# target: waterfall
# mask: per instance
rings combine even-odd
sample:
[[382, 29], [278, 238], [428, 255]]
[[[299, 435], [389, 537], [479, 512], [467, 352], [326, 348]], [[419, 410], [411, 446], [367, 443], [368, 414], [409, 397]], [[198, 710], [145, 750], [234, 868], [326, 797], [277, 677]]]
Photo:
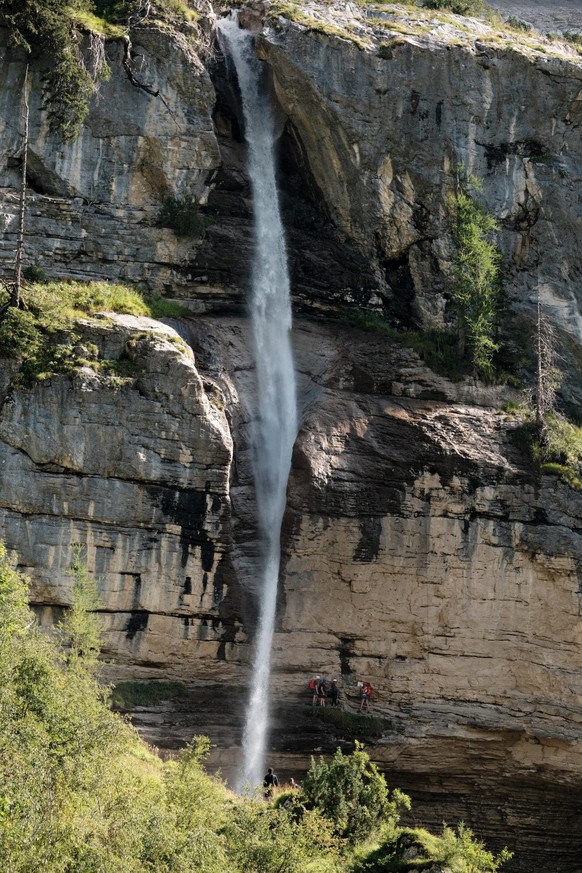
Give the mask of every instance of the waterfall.
[[248, 166], [254, 202], [255, 244], [250, 307], [256, 362], [257, 396], [256, 424], [253, 429], [253, 468], [256, 492], [258, 520], [262, 549], [262, 569], [260, 581], [260, 606], [251, 689], [243, 739], [243, 762], [239, 784], [241, 790], [250, 784], [251, 790], [262, 781], [268, 722], [270, 663], [280, 563], [280, 536], [293, 445], [297, 431], [296, 388], [290, 337], [291, 323], [290, 287], [285, 243], [278, 202], [274, 154], [274, 127], [268, 95], [261, 90], [262, 66], [255, 53], [253, 35], [239, 27], [235, 16], [219, 22], [218, 28], [221, 44], [236, 70], [242, 101], [248, 150]]

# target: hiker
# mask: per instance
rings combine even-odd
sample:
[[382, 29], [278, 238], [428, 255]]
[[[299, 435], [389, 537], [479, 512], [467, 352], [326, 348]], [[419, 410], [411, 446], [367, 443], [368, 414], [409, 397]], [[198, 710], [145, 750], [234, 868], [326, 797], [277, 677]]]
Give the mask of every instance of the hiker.
[[272, 768], [268, 768], [268, 771], [264, 778], [263, 787], [264, 785], [264, 795], [265, 799], [271, 799], [273, 796], [274, 788], [279, 785], [278, 777], [274, 773]]
[[369, 701], [372, 694], [372, 688], [369, 682], [365, 681], [361, 683], [360, 692], [360, 711], [369, 711]]
[[310, 679], [309, 683], [309, 688], [312, 693], [312, 705], [317, 705], [319, 701], [318, 692], [318, 686], [320, 679], [319, 675], [314, 678]]
[[298, 790], [300, 789], [300, 785], [295, 781], [293, 777], [291, 777], [290, 780], [289, 785], [290, 789]]
[[317, 689], [317, 696], [318, 702], [320, 706], [325, 706], [325, 702], [326, 694], [324, 680], [318, 684]]
[[331, 706], [338, 706], [339, 696], [339, 690], [336, 679], [333, 679], [332, 682], [330, 692]]

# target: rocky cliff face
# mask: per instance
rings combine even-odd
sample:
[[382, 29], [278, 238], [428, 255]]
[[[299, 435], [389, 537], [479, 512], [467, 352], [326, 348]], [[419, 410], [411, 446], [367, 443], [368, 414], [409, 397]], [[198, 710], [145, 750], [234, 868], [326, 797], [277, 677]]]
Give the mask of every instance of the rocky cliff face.
[[355, 13], [350, 5], [332, 19], [344, 27], [344, 42], [325, 32], [330, 16], [313, 9], [311, 18], [289, 24], [279, 19], [259, 47], [272, 70], [277, 97], [303, 147], [317, 189], [335, 224], [377, 265], [376, 303], [406, 323], [439, 324], [443, 316], [450, 255], [446, 218], [446, 198], [454, 184], [455, 168], [461, 165], [483, 182], [484, 200], [503, 225], [502, 243], [508, 269], [506, 289], [516, 313], [513, 331], [521, 329], [518, 312], [526, 315], [538, 288], [575, 361], [580, 343], [577, 321], [580, 262], [576, 241], [581, 231], [576, 192], [581, 174], [582, 64], [575, 52], [537, 37], [520, 44], [483, 24], [472, 22], [470, 31], [462, 20], [449, 15], [446, 21], [409, 11], [405, 20], [394, 10]]
[[[170, 109], [131, 85], [122, 69], [120, 43], [108, 47], [113, 73], [75, 146], [60, 146], [47, 134], [37, 77], [33, 86], [27, 257], [51, 275], [133, 279], [186, 300], [201, 315], [170, 326], [125, 317], [88, 321], [82, 332], [109, 361], [131, 356], [136, 372], [119, 381], [88, 369], [29, 385], [11, 361], [0, 367], [0, 532], [32, 580], [32, 600], [46, 621], [69, 602], [71, 546], [86, 544], [88, 566], [101, 580], [110, 678], [181, 678], [191, 686], [182, 708], [138, 715], [145, 735], [168, 747], [201, 730], [220, 745], [213, 760], [228, 774], [238, 747], [254, 629], [258, 548], [249, 441], [255, 382], [245, 319], [207, 313], [241, 304], [248, 274], [252, 219], [236, 97], [219, 58], [208, 73], [181, 38], [144, 28], [131, 35], [149, 82], [159, 88]], [[413, 791], [417, 817], [432, 824], [464, 818], [481, 835], [517, 848], [514, 871], [580, 871], [579, 798], [582, 769], [581, 542], [582, 498], [559, 480], [534, 474], [514, 440], [515, 422], [499, 412], [510, 393], [473, 382], [451, 383], [428, 370], [411, 350], [323, 320], [297, 321], [294, 334], [302, 419], [289, 486], [274, 656], [272, 750], [280, 770], [297, 773], [313, 750], [328, 751], [347, 739], [311, 716], [305, 682], [314, 671], [339, 677], [347, 706], [357, 708], [357, 679], [370, 679], [382, 734], [370, 748], [393, 782]], [[484, 198], [502, 222], [514, 330], [524, 330], [538, 285], [574, 362], [579, 354], [576, 182], [582, 171], [580, 136], [582, 65], [574, 54], [539, 41], [518, 51], [484, 25], [380, 11], [378, 24], [353, 7], [333, 8], [342, 33], [323, 33], [330, 12], [311, 7], [309, 22], [271, 21], [259, 42], [281, 114], [282, 187], [297, 308], [315, 313], [357, 303], [389, 314], [402, 324], [434, 324], [446, 317], [445, 281], [449, 258], [444, 202], [459, 160], [484, 180]], [[14, 246], [19, 136], [17, 106], [23, 77], [23, 59], [3, 46], [0, 122], [6, 160], [0, 170], [1, 216], [6, 227], [0, 255], [7, 276]], [[189, 189], [204, 203], [209, 223], [204, 240], [185, 240], [154, 224], [163, 194]], [[579, 376], [570, 368], [567, 395], [578, 398]]]
[[[511, 315], [505, 340], [516, 345], [531, 326], [533, 303], [538, 290], [559, 331], [568, 363], [564, 394], [579, 406], [579, 275], [577, 185], [581, 175], [582, 62], [575, 49], [537, 34], [508, 33], [488, 24], [434, 12], [395, 7], [363, 9], [340, 3], [320, 7], [310, 2], [297, 11], [295, 23], [278, 16], [275, 3], [258, 47], [270, 73], [280, 119], [281, 181], [296, 304], [310, 310], [357, 304], [383, 312], [401, 324], [431, 326], [447, 318], [447, 276], [450, 270], [450, 243], [445, 208], [459, 164], [483, 181], [483, 202], [500, 219]], [[41, 106], [42, 64], [32, 78], [27, 260], [53, 276], [104, 277], [142, 282], [151, 289], [186, 298], [195, 310], [240, 305], [247, 280], [253, 226], [236, 91], [227, 80], [220, 54], [203, 65], [184, 34], [160, 31], [146, 23], [131, 33], [135, 64], [157, 98], [132, 85], [123, 69], [123, 42], [114, 40], [106, 50], [112, 74], [95, 101], [77, 144], [64, 146], [50, 136]], [[6, 231], [0, 251], [4, 274], [10, 269], [16, 230], [16, 192], [21, 146], [20, 120], [13, 108], [22, 104], [23, 57], [7, 47], [4, 34], [0, 137], [5, 158], [0, 167], [0, 216]], [[205, 210], [205, 240], [182, 238], [155, 224], [163, 196], [191, 191]]]
[[[103, 376], [84, 366], [73, 378], [60, 375], [27, 387], [17, 372], [3, 374], [1, 389], [0, 460], [1, 477], [0, 526], [6, 543], [17, 550], [21, 569], [32, 577], [31, 600], [48, 620], [70, 601], [71, 578], [68, 573], [73, 547], [80, 543], [86, 553], [88, 567], [101, 580], [109, 649], [114, 651], [119, 670], [127, 663], [132, 675], [140, 675], [140, 665], [188, 674], [211, 670], [224, 639], [236, 635], [237, 627], [227, 620], [228, 630], [220, 618], [220, 604], [228, 600], [228, 559], [230, 512], [229, 481], [233, 443], [223, 409], [218, 407], [211, 386], [204, 386], [189, 351], [172, 330], [154, 321], [120, 316], [114, 321], [84, 325], [84, 339], [98, 346], [102, 357], [112, 362], [130, 353], [138, 374], [122, 379]], [[202, 666], [209, 655], [211, 666]], [[195, 623], [206, 630], [193, 630]]]

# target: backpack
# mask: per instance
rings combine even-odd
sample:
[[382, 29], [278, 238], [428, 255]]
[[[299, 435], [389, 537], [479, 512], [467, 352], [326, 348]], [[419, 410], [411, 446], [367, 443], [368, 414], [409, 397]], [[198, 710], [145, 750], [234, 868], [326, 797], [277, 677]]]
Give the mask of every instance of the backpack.
[[311, 680], [310, 678], [308, 685], [309, 685], [309, 689], [313, 691], [316, 689], [316, 681], [313, 677]]

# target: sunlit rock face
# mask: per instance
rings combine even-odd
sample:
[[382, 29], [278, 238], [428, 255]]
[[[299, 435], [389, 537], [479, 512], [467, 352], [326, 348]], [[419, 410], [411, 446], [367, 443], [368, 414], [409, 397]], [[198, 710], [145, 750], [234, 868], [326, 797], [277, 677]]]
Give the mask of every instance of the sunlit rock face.
[[31, 599], [46, 620], [58, 616], [58, 609], [70, 603], [72, 581], [69, 571], [75, 545], [80, 544], [89, 570], [97, 576], [103, 603], [107, 651], [114, 654], [118, 673], [127, 665], [132, 676], [162, 671], [195, 677], [197, 671], [225, 673], [216, 655], [239, 631], [232, 613], [221, 615], [229, 601], [230, 479], [232, 440], [223, 409], [218, 406], [210, 384], [205, 387], [188, 348], [171, 329], [148, 319], [119, 316], [116, 320], [85, 326], [82, 342], [95, 344], [110, 363], [131, 355], [135, 376], [111, 378], [84, 366], [73, 378], [57, 375], [28, 387], [15, 374], [2, 385], [0, 436], [0, 531], [8, 547], [17, 551], [20, 568], [31, 577]]
[[[416, 814], [436, 824], [463, 818], [493, 840], [507, 843], [511, 832], [531, 872], [531, 853], [544, 823], [548, 855], [560, 840], [564, 859], [580, 849], [575, 827], [564, 837], [564, 821], [573, 822], [581, 777], [580, 524], [582, 497], [552, 477], [536, 477], [513, 441], [514, 422], [499, 412], [508, 390], [479, 388], [472, 380], [453, 384], [427, 370], [412, 352], [355, 330], [300, 320], [294, 332], [302, 425], [294, 453], [283, 532], [282, 572], [273, 657], [271, 754], [282, 772], [302, 772], [314, 750], [331, 751], [346, 738], [311, 717], [306, 684], [311, 673], [338, 677], [345, 706], [358, 707], [357, 681], [366, 677], [374, 686], [373, 714], [382, 720], [382, 736], [369, 747], [391, 778], [414, 792]], [[176, 746], [198, 732], [208, 733], [218, 745], [212, 760], [228, 777], [236, 761], [251, 663], [259, 558], [249, 434], [254, 382], [247, 323], [234, 318], [194, 318], [177, 326], [194, 349], [194, 359], [171, 328], [122, 317], [84, 328], [109, 361], [131, 351], [137, 370], [123, 385], [85, 367], [73, 377], [55, 376], [31, 387], [19, 383], [12, 369], [3, 370], [0, 436], [0, 530], [31, 579], [31, 598], [43, 620], [53, 619], [70, 600], [72, 545], [85, 544], [88, 568], [100, 579], [109, 678], [179, 678], [190, 685], [189, 697], [178, 706], [138, 715], [145, 737], [165, 747]], [[559, 803], [560, 816], [541, 810], [552, 800]], [[476, 784], [488, 786], [476, 803]]]
[[[413, 353], [360, 332], [299, 321], [294, 334], [302, 423], [294, 454], [283, 533], [283, 558], [277, 631], [274, 639], [272, 694], [274, 710], [272, 756], [288, 775], [307, 766], [313, 749], [330, 752], [347, 738], [309, 717], [308, 677], [316, 673], [338, 678], [346, 706], [358, 708], [357, 680], [368, 678], [374, 686], [373, 713], [383, 720], [383, 737], [370, 745], [372, 756], [384, 765], [391, 781], [413, 790], [416, 813], [438, 827], [443, 820], [468, 820], [499, 847], [513, 838], [518, 854], [513, 870], [577, 870], [581, 842], [576, 827], [582, 768], [580, 526], [582, 498], [562, 482], [534, 475], [514, 440], [515, 422], [500, 412], [505, 389], [478, 389], [471, 380], [455, 384], [430, 374]], [[251, 383], [244, 332], [234, 319], [192, 324], [190, 336], [198, 363], [232, 394], [233, 375], [239, 399], [247, 398]], [[231, 489], [234, 535], [233, 562], [250, 579], [255, 547], [250, 461], [244, 437], [247, 413], [233, 405], [228, 416], [237, 432], [236, 472]], [[215, 760], [228, 775], [229, 765], [223, 746]]]

